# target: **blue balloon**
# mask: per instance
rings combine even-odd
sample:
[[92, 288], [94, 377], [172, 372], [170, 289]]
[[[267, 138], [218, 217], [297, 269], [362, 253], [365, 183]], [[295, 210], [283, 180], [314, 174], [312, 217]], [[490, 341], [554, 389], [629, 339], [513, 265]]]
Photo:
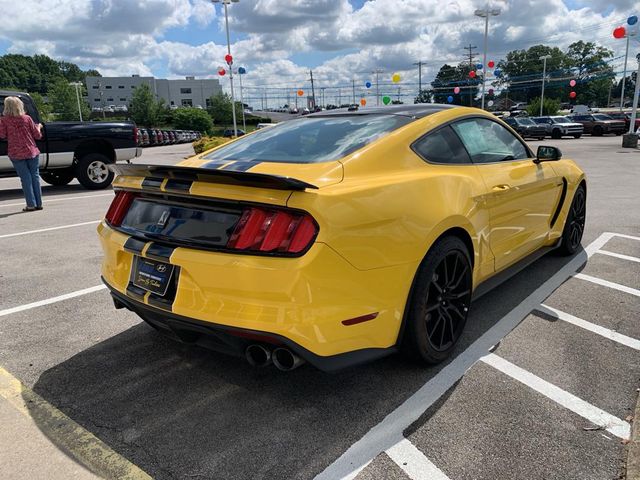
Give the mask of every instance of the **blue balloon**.
[[500, 77], [502, 74], [501, 70], [500, 69], [496, 69], [495, 71], [494, 69], [494, 74], [496, 77]]
[[635, 15], [631, 16], [627, 19], [627, 24], [630, 25], [635, 25], [638, 21], [638, 17]]
[[477, 65], [476, 63], [476, 69], [478, 70], [482, 70], [483, 66], [483, 64], [482, 63], [478, 63]]
[[365, 84], [366, 88], [371, 88], [372, 85], [371, 82], [367, 81]]
[[238, 73], [240, 74], [244, 74], [246, 73], [246, 69], [243, 67], [239, 67], [238, 69]]
[[447, 97], [447, 99], [448, 103], [452, 103], [454, 99], [453, 96], [452, 97], [451, 95]]

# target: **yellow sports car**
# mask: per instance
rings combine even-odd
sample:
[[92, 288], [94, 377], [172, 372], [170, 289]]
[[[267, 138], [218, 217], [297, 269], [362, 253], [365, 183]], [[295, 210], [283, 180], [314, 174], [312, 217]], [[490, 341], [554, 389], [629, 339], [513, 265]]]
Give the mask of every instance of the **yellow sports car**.
[[448, 357], [462, 333], [473, 299], [551, 248], [570, 255], [579, 248], [585, 223], [586, 184], [583, 172], [554, 147], [539, 147], [536, 155], [508, 125], [482, 110], [424, 103], [419, 105], [322, 112], [257, 131], [185, 161], [176, 166], [146, 165], [115, 166], [115, 198], [98, 230], [105, 255], [102, 270], [103, 280], [111, 291], [116, 308], [129, 308], [157, 329], [180, 340], [247, 357], [250, 364], [290, 370], [305, 362], [327, 372], [378, 358], [400, 350], [421, 361], [432, 364]]

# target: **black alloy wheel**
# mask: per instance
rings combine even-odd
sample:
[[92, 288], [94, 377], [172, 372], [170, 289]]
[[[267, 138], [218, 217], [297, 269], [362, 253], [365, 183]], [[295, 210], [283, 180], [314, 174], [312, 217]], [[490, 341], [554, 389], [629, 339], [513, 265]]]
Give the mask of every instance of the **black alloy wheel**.
[[561, 254], [568, 255], [574, 254], [579, 248], [582, 238], [584, 230], [586, 218], [586, 192], [584, 186], [580, 185], [576, 190], [567, 218], [563, 231], [562, 240], [559, 250]]
[[439, 363], [450, 355], [461, 335], [465, 326], [471, 302], [472, 288], [472, 268], [467, 249], [463, 241], [456, 237], [445, 237], [435, 244], [424, 259], [418, 272], [408, 308], [402, 344], [402, 350], [414, 359], [430, 364]]

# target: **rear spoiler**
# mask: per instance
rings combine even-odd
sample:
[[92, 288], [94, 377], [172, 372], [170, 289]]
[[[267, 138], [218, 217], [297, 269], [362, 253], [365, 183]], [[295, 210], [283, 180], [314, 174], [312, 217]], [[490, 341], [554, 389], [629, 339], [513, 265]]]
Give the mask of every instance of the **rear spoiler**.
[[168, 179], [186, 181], [194, 181], [272, 189], [281, 190], [293, 190], [318, 189], [317, 186], [293, 178], [275, 175], [225, 170], [164, 165], [125, 165], [111, 164], [108, 168], [117, 175], [138, 176], [159, 180]]

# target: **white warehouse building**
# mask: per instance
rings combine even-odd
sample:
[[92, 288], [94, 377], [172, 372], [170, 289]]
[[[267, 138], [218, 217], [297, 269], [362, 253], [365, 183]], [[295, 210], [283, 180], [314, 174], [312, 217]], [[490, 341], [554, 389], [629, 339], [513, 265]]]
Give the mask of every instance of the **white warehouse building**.
[[223, 92], [218, 79], [195, 79], [195, 77], [188, 77], [184, 79], [157, 79], [153, 77], [142, 77], [136, 74], [130, 77], [86, 77], [86, 84], [89, 106], [94, 107], [129, 105], [135, 89], [143, 84], [147, 84], [158, 100], [163, 99], [166, 106], [200, 106], [204, 108], [209, 104], [211, 96]]

